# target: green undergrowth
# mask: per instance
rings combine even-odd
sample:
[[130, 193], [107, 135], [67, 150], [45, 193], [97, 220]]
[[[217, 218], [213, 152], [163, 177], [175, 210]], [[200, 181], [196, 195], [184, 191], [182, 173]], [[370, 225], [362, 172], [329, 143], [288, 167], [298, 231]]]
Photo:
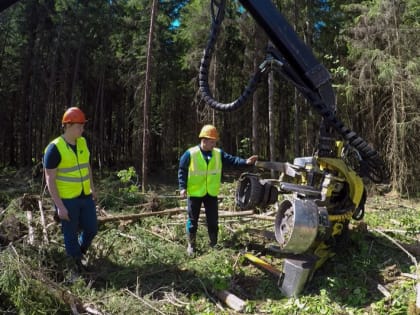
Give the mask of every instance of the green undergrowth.
[[[248, 252], [281, 269], [283, 261], [277, 252], [270, 249], [277, 241], [266, 236], [274, 231], [273, 222], [240, 217], [220, 218], [219, 243], [216, 248], [209, 248], [205, 221], [201, 222], [197, 235], [197, 252], [192, 258], [186, 255], [185, 212], [170, 216], [154, 216], [133, 220], [107, 222], [100, 225], [99, 232], [86, 257], [90, 270], [72, 283], [68, 283], [68, 270], [59, 225], [53, 223], [50, 210], [46, 208], [49, 244], [43, 243], [38, 213], [34, 213], [35, 227], [35, 244], [29, 245], [25, 230], [11, 242], [2, 245], [0, 255], [0, 311], [7, 314], [72, 314], [71, 305], [89, 306], [102, 314], [238, 314], [218, 298], [217, 292], [227, 290], [246, 302], [242, 314], [335, 314], [414, 314], [412, 306], [415, 300], [415, 280], [403, 275], [416, 273], [411, 258], [380, 232], [385, 233], [401, 244], [416, 246], [420, 216], [417, 204], [397, 199], [374, 197], [368, 199], [365, 217], [361, 222], [352, 222], [349, 242], [324, 264], [314, 275], [297, 298], [284, 298], [279, 288], [279, 279], [250, 263], [243, 255]], [[185, 201], [175, 197], [175, 187], [166, 187], [143, 194], [122, 183], [115, 176], [100, 182], [99, 206], [109, 215], [138, 213], [185, 206]], [[235, 183], [223, 184], [221, 209], [235, 210], [234, 199]], [[22, 225], [27, 224], [17, 202], [12, 201], [0, 219], [4, 219], [13, 214]], [[153, 209], [139, 207], [143, 204], [151, 204], [154, 199], [157, 204]], [[377, 287], [383, 287], [390, 296], [385, 296]]]

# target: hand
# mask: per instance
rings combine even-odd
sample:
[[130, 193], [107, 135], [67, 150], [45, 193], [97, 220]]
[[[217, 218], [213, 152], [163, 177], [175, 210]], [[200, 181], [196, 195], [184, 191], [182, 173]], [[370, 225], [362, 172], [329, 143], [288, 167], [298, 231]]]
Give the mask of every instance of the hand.
[[254, 155], [250, 157], [246, 160], [246, 164], [249, 165], [254, 165], [258, 158], [258, 156], [256, 155]]
[[180, 196], [183, 198], [186, 198], [187, 194], [186, 189], [182, 189], [180, 192]]
[[62, 220], [70, 221], [69, 215], [68, 214], [68, 210], [64, 207], [62, 208], [58, 208], [57, 210], [59, 218]]

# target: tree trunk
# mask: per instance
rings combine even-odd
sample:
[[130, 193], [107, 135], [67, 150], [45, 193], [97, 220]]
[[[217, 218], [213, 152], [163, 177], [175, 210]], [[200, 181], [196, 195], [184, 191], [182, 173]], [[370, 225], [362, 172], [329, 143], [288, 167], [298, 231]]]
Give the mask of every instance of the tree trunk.
[[33, 139], [33, 111], [34, 107], [33, 92], [34, 87], [31, 86], [31, 80], [33, 80], [34, 70], [34, 65], [37, 61], [32, 59], [35, 53], [36, 39], [36, 33], [32, 30], [36, 29], [38, 22], [36, 11], [36, 3], [30, 2], [27, 8], [26, 15], [28, 23], [25, 30], [27, 38], [27, 46], [24, 59], [22, 71], [21, 110], [22, 109], [21, 118], [21, 126], [17, 127], [21, 130], [25, 130], [23, 134], [18, 132], [17, 137], [21, 151], [18, 155], [18, 162], [22, 165], [31, 165], [31, 151]]
[[[259, 140], [259, 114], [258, 109], [259, 105], [258, 90], [256, 90], [253, 95], [252, 102], [252, 154], [258, 154], [259, 150], [260, 141]], [[257, 53], [255, 53], [253, 64], [254, 69], [254, 73], [258, 68]]]
[[71, 97], [70, 102], [68, 105], [68, 107], [76, 106], [75, 102], [77, 87], [78, 76], [80, 63], [80, 56], [82, 48], [82, 40], [80, 39], [77, 51], [74, 69], [73, 74], [73, 78], [71, 92]]
[[[294, 143], [294, 155], [296, 156], [300, 156], [300, 120], [299, 118], [300, 114], [300, 110], [298, 92], [295, 88], [294, 91]], [[293, 27], [295, 31], [297, 30], [297, 26], [299, 19], [299, 14], [298, 7], [296, 1], [294, 1], [294, 23]]]
[[[392, 171], [391, 176], [393, 189], [398, 188], [399, 191], [404, 191], [407, 186], [405, 185], [408, 181], [404, 175], [408, 172], [406, 158], [407, 154], [405, 150], [406, 146], [400, 144], [409, 142], [406, 137], [406, 126], [407, 118], [405, 106], [403, 82], [399, 79], [399, 75], [395, 80], [391, 78], [392, 94], [392, 110], [393, 108], [392, 131], [393, 135], [392, 140], [392, 152], [395, 152], [395, 156], [392, 160]], [[400, 66], [403, 64], [400, 48], [401, 47], [400, 40], [398, 19], [396, 14], [396, 10], [395, 6], [392, 10], [393, 14], [394, 33], [390, 46], [394, 43], [396, 50], [396, 58]], [[416, 301], [416, 306], [419, 307], [419, 297]]]
[[[269, 134], [269, 141], [270, 155], [270, 159], [271, 161], [275, 161], [276, 157], [275, 140], [274, 119], [273, 108], [274, 110], [274, 78], [273, 71], [270, 71], [268, 75], [268, 112]], [[271, 170], [271, 177], [274, 178], [276, 177], [276, 172], [273, 170]]]
[[158, 4], [158, 0], [152, 0], [151, 16], [150, 23], [148, 39], [147, 50], [146, 68], [145, 87], [144, 99], [143, 116], [143, 150], [142, 173], [142, 192], [145, 192], [145, 188], [147, 183], [148, 163], [150, 134], [149, 125], [149, 109], [151, 101], [151, 65], [152, 53], [153, 33]]
[[[253, 93], [252, 108], [252, 154], [259, 154], [261, 147], [259, 124], [260, 117], [259, 116], [259, 103], [260, 105], [258, 89]], [[262, 29], [255, 23], [254, 26], [254, 46], [255, 52], [253, 60], [253, 72], [256, 73], [259, 69], [259, 62], [263, 60], [261, 56], [262, 47], [265, 39], [258, 35], [263, 33]]]

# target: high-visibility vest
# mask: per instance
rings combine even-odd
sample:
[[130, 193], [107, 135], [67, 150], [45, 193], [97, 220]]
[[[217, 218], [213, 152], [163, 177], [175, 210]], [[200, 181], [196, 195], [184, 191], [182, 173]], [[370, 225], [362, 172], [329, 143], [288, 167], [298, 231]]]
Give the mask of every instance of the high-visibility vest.
[[77, 138], [76, 143], [76, 154], [72, 148], [68, 145], [64, 139], [61, 136], [50, 142], [56, 145], [57, 148], [61, 157], [61, 161], [57, 167], [56, 182], [57, 187], [60, 198], [65, 199], [71, 199], [79, 196], [83, 193], [88, 196], [91, 192], [89, 172], [89, 163], [90, 153], [84, 137]]
[[208, 163], [206, 161], [201, 151], [199, 146], [197, 146], [189, 149], [190, 157], [190, 161], [188, 173], [187, 188], [188, 195], [194, 197], [202, 197], [208, 194], [212, 196], [217, 196], [219, 192], [221, 182], [222, 166], [221, 150], [216, 148], [212, 149], [212, 156]]

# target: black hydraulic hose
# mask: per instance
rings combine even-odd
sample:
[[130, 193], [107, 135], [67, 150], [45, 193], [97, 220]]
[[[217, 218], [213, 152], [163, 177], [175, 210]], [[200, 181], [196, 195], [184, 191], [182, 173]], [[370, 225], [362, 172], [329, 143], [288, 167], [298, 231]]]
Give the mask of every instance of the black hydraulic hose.
[[341, 120], [337, 117], [334, 109], [327, 105], [319, 93], [315, 92], [306, 86], [304, 82], [300, 81], [295, 73], [293, 68], [291, 68], [286, 59], [276, 50], [271, 47], [270, 53], [278, 63], [273, 64], [280, 64], [280, 67], [273, 67], [273, 69], [278, 71], [286, 80], [290, 81], [324, 119], [324, 122], [333, 128], [353, 147], [358, 151], [362, 159], [360, 167], [358, 171], [361, 176], [365, 176], [372, 180], [375, 183], [387, 182], [390, 176], [389, 171], [377, 151], [370, 146], [367, 142], [353, 131], [345, 126]]
[[[257, 71], [250, 80], [241, 95], [234, 101], [230, 103], [221, 103], [214, 99], [210, 90], [208, 82], [208, 73], [213, 51], [220, 29], [220, 27], [224, 17], [225, 4], [225, 0], [221, 0], [219, 4], [216, 4], [214, 0], [211, 3], [212, 21], [211, 32], [200, 64], [199, 77], [199, 90], [205, 103], [211, 107], [217, 110], [226, 112], [236, 110], [246, 103], [246, 102], [254, 92], [258, 84], [263, 73], [265, 72], [266, 68], [262, 66]], [[214, 7], [218, 7], [216, 15]]]
[[1, 12], [6, 9], [10, 6], [19, 1], [20, 0], [4, 0], [0, 1], [0, 12]]
[[361, 176], [365, 176], [372, 180], [375, 183], [383, 183], [389, 181], [390, 174], [388, 169], [377, 151], [370, 146], [367, 142], [353, 131], [345, 126], [337, 117], [333, 111], [321, 101], [316, 102], [312, 102], [312, 106], [316, 109], [329, 125], [330, 125], [353, 147], [357, 149], [362, 159], [359, 171]]
[[375, 183], [388, 182], [390, 175], [388, 169], [376, 150], [371, 147], [367, 142], [353, 131], [345, 126], [343, 122], [337, 117], [334, 110], [325, 103], [318, 93], [314, 92], [305, 86], [303, 82], [299, 82], [294, 75], [293, 69], [290, 68], [286, 61], [281, 56], [277, 55], [275, 59], [280, 58], [282, 66], [272, 68], [279, 72], [285, 79], [293, 83], [294, 85], [324, 119], [327, 124], [332, 127], [353, 147], [357, 149], [362, 159], [359, 171], [361, 176], [365, 176], [372, 180]]

